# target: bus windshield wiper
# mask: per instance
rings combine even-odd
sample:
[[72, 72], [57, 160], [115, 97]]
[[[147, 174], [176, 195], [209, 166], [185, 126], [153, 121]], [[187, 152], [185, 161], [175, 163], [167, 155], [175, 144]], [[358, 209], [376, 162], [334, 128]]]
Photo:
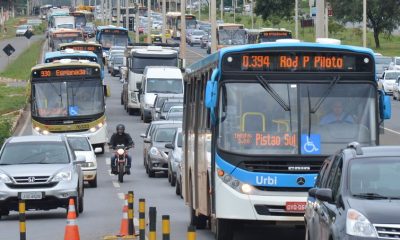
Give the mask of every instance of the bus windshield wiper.
[[357, 194], [353, 194], [354, 197], [369, 199], [389, 199], [389, 197], [381, 195], [377, 193], [361, 193]]
[[291, 111], [290, 107], [279, 95], [262, 76], [257, 76], [257, 79], [260, 84], [274, 99], [285, 111]]
[[326, 91], [325, 91], [321, 97], [312, 109], [311, 108], [308, 110], [312, 112], [310, 113], [316, 113], [321, 105], [324, 101], [329, 95], [331, 92], [333, 88], [338, 82], [340, 80], [340, 76], [335, 76], [337, 77], [334, 77]]

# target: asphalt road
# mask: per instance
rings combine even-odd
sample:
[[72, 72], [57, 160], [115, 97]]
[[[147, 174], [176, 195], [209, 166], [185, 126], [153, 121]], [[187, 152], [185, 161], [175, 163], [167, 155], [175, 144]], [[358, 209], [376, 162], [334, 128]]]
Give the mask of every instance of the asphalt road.
[[[132, 189], [135, 193], [135, 209], [139, 198], [145, 198], [147, 207], [152, 206], [157, 207], [158, 228], [158, 238], [161, 239], [161, 215], [169, 214], [171, 218], [171, 240], [186, 240], [186, 230], [189, 223], [189, 212], [182, 199], [175, 195], [175, 190], [169, 184], [165, 176], [161, 175], [151, 179], [147, 177], [143, 164], [143, 156], [142, 152], [143, 142], [139, 135], [144, 132], [147, 125], [142, 122], [138, 116], [129, 116], [120, 104], [120, 94], [122, 85], [117, 78], [112, 77], [107, 74], [105, 81], [111, 88], [111, 96], [107, 100], [107, 107], [106, 111], [108, 124], [109, 137], [118, 123], [125, 123], [127, 132], [131, 134], [136, 144], [136, 148], [131, 151], [133, 158], [133, 166], [132, 175], [125, 177], [124, 183], [119, 184], [115, 176], [109, 175], [109, 161], [110, 153], [106, 153], [97, 157], [98, 165], [98, 188], [86, 188], [84, 201], [85, 209], [78, 219], [81, 240], [101, 239], [105, 235], [118, 233], [120, 221], [122, 216], [122, 195]], [[30, 240], [50, 239], [54, 240], [63, 239], [66, 222], [65, 210], [27, 212], [27, 235]], [[267, 235], [269, 239], [304, 239], [304, 230], [281, 226], [277, 227], [269, 226], [258, 228], [246, 225], [241, 225], [234, 229], [235, 233], [235, 240], [251, 240], [266, 239]], [[399, 123], [400, 102], [396, 101], [392, 105], [393, 111], [392, 120], [385, 122], [386, 129], [381, 142], [389, 144], [400, 144], [400, 121]], [[19, 239], [18, 224], [18, 216], [16, 212], [12, 212], [10, 216], [0, 220], [0, 239]], [[193, 60], [198, 59], [205, 54], [205, 50], [198, 47], [188, 47], [188, 57]], [[31, 134], [30, 119], [28, 115], [16, 132], [24, 135]], [[197, 240], [209, 240], [214, 239], [212, 233], [208, 230], [197, 231]], [[136, 210], [135, 216], [139, 216]]]

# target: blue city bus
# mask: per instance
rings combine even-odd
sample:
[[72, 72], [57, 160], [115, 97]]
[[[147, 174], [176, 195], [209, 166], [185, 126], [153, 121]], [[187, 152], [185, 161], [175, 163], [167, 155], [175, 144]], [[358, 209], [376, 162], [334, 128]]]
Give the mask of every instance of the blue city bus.
[[126, 47], [130, 43], [130, 39], [128, 35], [128, 31], [126, 28], [118, 27], [110, 25], [111, 26], [99, 26], [97, 27], [96, 36], [96, 41], [101, 44], [103, 49], [103, 53], [108, 51], [111, 47], [116, 46], [121, 46]]
[[101, 67], [102, 73], [102, 77], [104, 74], [103, 75], [104, 69], [104, 65], [102, 51], [102, 46], [99, 44], [94, 42], [74, 41], [74, 42], [62, 44], [59, 45], [60, 50], [73, 49], [73, 50], [82, 51], [90, 51], [96, 54], [98, 63]]
[[[50, 63], [59, 60], [65, 59], [82, 60], [88, 60], [86, 61], [97, 63], [102, 62], [102, 61], [101, 57], [100, 60], [97, 55], [94, 53], [90, 51], [80, 51], [67, 48], [66, 50], [63, 50], [51, 52], [46, 52], [44, 58], [44, 63]], [[104, 66], [103, 68], [101, 64], [99, 64], [101, 67], [101, 77], [103, 80], [104, 76]]]
[[207, 227], [207, 221], [214, 223], [217, 240], [231, 240], [237, 223], [284, 223], [294, 225], [304, 225], [304, 212], [308, 190], [313, 187], [318, 173], [324, 159], [349, 143], [357, 141], [364, 146], [379, 145], [379, 130], [384, 119], [389, 119], [391, 114], [390, 100], [379, 88], [376, 80], [374, 52], [370, 49], [329, 43], [275, 42], [225, 48], [186, 68], [185, 85], [183, 131], [182, 192], [186, 203], [191, 209], [191, 222], [200, 229]]

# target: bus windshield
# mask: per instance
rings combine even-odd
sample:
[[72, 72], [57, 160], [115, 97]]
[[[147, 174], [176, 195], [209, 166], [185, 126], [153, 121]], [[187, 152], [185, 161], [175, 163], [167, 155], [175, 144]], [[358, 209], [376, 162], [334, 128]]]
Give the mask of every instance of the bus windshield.
[[76, 28], [80, 28], [86, 26], [86, 17], [83, 15], [79, 15], [74, 17], [75, 19]]
[[106, 48], [110, 48], [113, 46], [124, 46], [124, 47], [128, 45], [128, 37], [127, 35], [123, 35], [105, 34], [103, 32], [102, 36], [101, 41], [102, 46]]
[[38, 117], [59, 117], [82, 116], [88, 116], [98, 114], [104, 112], [104, 104], [103, 87], [100, 80], [83, 80], [82, 81], [60, 82], [47, 82], [33, 83], [33, 106], [32, 115]]
[[134, 57], [132, 58], [133, 72], [140, 74], [143, 74], [143, 72], [146, 66], [177, 66], [178, 62], [178, 60], [176, 56], [169, 58], [161, 58], [151, 57], [147, 58], [141, 57]]
[[243, 29], [237, 29], [233, 30], [229, 29], [220, 29], [222, 30], [218, 30], [218, 41], [220, 45], [241, 45], [246, 44], [246, 31]]
[[[375, 93], [373, 85], [365, 84], [337, 84], [333, 86], [329, 84], [266, 84], [270, 87], [265, 88], [259, 83], [227, 83], [222, 85], [220, 97], [218, 147], [223, 150], [236, 153], [261, 155], [272, 154], [331, 154], [338, 149], [343, 147], [350, 142], [356, 141], [366, 145], [376, 145]], [[352, 89], [358, 89], [357, 93]]]
[[58, 49], [59, 45], [63, 43], [70, 43], [74, 41], [78, 41], [82, 40], [82, 37], [78, 36], [71, 36], [69, 37], [54, 37], [53, 40], [54, 47]]
[[[186, 19], [186, 29], [195, 29], [197, 24], [197, 23], [196, 19]], [[176, 24], [177, 28], [180, 29], [181, 23], [181, 19], [179, 19], [181, 18], [177, 19]]]

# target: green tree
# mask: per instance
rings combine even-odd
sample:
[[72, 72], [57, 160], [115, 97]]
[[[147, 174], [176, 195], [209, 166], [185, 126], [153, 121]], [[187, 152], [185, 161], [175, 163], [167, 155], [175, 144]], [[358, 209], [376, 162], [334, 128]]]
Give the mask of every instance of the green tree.
[[[376, 48], [380, 48], [379, 34], [383, 33], [387, 33], [390, 35], [393, 31], [400, 23], [400, 0], [367, 0], [367, 26], [373, 30], [374, 39]], [[345, 1], [341, 0], [330, 0], [334, 13], [335, 18], [339, 21], [343, 23], [348, 22], [362, 22], [362, 0], [349, 0]]]
[[265, 20], [273, 18], [288, 19], [294, 16], [294, 5], [295, 1], [293, 0], [256, 0], [256, 4], [254, 10], [254, 12], [258, 15], [259, 15]]

